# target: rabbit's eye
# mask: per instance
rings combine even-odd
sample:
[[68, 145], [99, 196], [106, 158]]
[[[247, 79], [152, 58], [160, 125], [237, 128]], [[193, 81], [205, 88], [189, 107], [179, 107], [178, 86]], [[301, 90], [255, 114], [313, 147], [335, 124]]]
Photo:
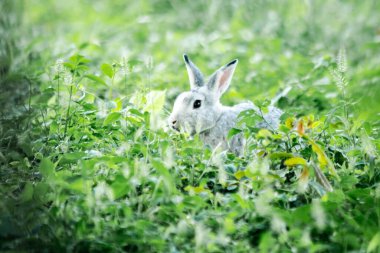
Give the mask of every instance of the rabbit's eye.
[[201, 100], [195, 100], [193, 106], [194, 109], [196, 109], [200, 107], [201, 107]]

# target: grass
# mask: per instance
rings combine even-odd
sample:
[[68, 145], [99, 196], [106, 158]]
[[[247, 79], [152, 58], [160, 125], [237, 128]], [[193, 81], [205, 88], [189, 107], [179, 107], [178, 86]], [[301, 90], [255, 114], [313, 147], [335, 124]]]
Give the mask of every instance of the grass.
[[[114, 252], [380, 252], [380, 180], [378, 152], [380, 143], [379, 126], [379, 32], [378, 28], [380, 7], [377, 1], [330, 1], [326, 2], [300, 1], [150, 1], [55, 1], [51, 0], [5, 1], [0, 2], [0, 85], [1, 89], [0, 128], [0, 250], [7, 251], [85, 252], [89, 251]], [[186, 52], [200, 68], [209, 74], [232, 59], [238, 58], [239, 62], [231, 87], [222, 99], [224, 104], [232, 105], [245, 100], [253, 100], [264, 112], [269, 100], [284, 92], [276, 103], [284, 112], [279, 130], [271, 131], [255, 128], [260, 117], [249, 111], [239, 116], [239, 123], [229, 136], [242, 131], [248, 139], [244, 157], [204, 148], [199, 139], [169, 131], [166, 126], [166, 119], [178, 94], [188, 89], [188, 82], [182, 56]], [[322, 171], [328, 182], [322, 181], [317, 168]]]

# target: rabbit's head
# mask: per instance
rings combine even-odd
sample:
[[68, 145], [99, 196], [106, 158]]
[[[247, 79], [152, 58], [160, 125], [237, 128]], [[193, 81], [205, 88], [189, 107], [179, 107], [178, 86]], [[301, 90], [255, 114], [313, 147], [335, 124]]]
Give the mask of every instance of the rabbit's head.
[[189, 77], [191, 90], [180, 94], [175, 101], [172, 112], [168, 120], [169, 126], [176, 130], [182, 130], [191, 134], [200, 133], [214, 127], [223, 110], [223, 108], [219, 101], [221, 96], [228, 88], [236, 66], [238, 61], [234, 60], [214, 72], [207, 81], [205, 81], [201, 72], [188, 57], [187, 55], [184, 55], [184, 59]]

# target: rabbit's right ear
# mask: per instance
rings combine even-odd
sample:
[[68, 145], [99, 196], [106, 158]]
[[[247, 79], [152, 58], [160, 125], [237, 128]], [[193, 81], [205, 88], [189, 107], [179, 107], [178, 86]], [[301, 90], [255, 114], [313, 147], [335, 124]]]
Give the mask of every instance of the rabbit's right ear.
[[186, 66], [190, 82], [191, 89], [202, 87], [204, 84], [204, 80], [203, 76], [201, 72], [195, 65], [188, 57], [185, 53], [183, 56]]
[[226, 65], [217, 70], [210, 78], [210, 79], [207, 85], [208, 85], [209, 90], [214, 91], [219, 97], [227, 90], [229, 86], [235, 69], [237, 65], [238, 61], [237, 58]]

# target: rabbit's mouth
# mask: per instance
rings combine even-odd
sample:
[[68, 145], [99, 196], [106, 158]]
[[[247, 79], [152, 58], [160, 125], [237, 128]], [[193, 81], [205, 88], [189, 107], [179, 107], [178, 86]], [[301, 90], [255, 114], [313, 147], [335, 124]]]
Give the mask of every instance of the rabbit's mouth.
[[180, 128], [173, 125], [172, 124], [171, 128], [176, 131], [179, 132], [180, 132]]

